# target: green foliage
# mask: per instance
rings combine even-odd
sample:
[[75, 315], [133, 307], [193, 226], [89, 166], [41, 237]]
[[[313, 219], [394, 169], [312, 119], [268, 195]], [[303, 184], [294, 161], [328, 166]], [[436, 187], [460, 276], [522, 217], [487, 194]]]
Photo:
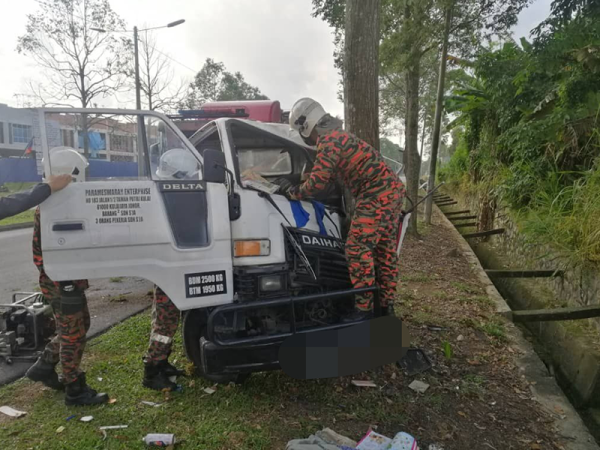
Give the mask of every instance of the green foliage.
[[567, 2], [558, 0], [553, 3], [553, 12], [533, 43], [521, 39], [521, 45], [511, 42], [481, 52], [471, 67], [471, 77], [466, 72], [447, 103], [449, 110], [460, 114], [452, 125], [462, 127], [456, 152], [440, 174], [440, 179], [449, 182], [468, 182], [476, 186], [483, 186], [498, 200], [502, 200], [520, 214], [520, 224], [531, 240], [539, 244], [549, 243], [573, 264], [586, 264], [599, 262], [600, 250], [596, 243], [600, 235], [598, 166], [596, 162], [600, 156], [600, 129], [598, 121], [600, 109], [600, 11], [582, 2]]
[[186, 106], [191, 109], [198, 108], [204, 103], [212, 101], [265, 100], [269, 98], [262, 94], [259, 88], [251, 85], [245, 81], [243, 75], [239, 72], [232, 73], [227, 71], [225, 65], [208, 57], [202, 69], [196, 75], [194, 80], [190, 86], [189, 98], [186, 102]]
[[444, 343], [443, 341], [443, 350], [445, 358], [449, 360], [452, 359], [453, 355], [453, 351], [452, 346], [449, 342], [445, 341]]

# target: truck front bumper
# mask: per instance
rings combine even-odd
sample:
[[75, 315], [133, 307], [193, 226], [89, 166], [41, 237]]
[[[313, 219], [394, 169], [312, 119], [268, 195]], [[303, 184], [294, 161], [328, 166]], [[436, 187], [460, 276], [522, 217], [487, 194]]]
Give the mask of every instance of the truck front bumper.
[[[294, 305], [322, 300], [340, 300], [356, 294], [369, 293], [374, 293], [375, 316], [379, 316], [379, 300], [377, 286], [368, 288], [353, 289], [303, 296], [233, 304], [216, 308], [209, 316], [207, 326], [207, 334], [208, 340], [202, 342], [202, 349], [204, 372], [211, 374], [246, 373], [279, 369], [279, 349], [282, 342], [287, 338], [295, 334], [304, 334], [330, 330], [341, 329], [353, 324], [341, 323], [305, 329], [298, 329], [294, 309]], [[257, 309], [286, 306], [290, 307], [291, 327], [291, 332], [260, 336], [226, 339], [221, 339], [215, 331], [215, 321], [221, 314]]]

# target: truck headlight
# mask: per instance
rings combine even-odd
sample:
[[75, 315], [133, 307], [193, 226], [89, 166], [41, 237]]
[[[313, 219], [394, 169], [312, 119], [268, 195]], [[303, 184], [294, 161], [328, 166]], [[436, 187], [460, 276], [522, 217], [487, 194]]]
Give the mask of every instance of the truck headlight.
[[261, 240], [238, 240], [234, 241], [234, 257], [243, 257], [266, 256], [270, 256], [270, 240], [266, 239]]
[[261, 292], [274, 292], [279, 291], [283, 289], [283, 281], [281, 275], [271, 275], [267, 276], [260, 277], [260, 288]]

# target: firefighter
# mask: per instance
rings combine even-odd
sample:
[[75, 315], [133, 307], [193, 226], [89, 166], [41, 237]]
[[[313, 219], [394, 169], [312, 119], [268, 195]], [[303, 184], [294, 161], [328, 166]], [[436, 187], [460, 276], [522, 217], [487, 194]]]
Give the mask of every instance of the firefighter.
[[44, 202], [51, 194], [59, 191], [66, 187], [71, 181], [71, 176], [67, 175], [50, 176], [48, 181], [37, 185], [28, 191], [15, 194], [3, 197], [0, 197], [0, 220], [22, 213]]
[[[90, 325], [90, 318], [85, 291], [89, 286], [87, 280], [53, 282], [45, 272], [42, 251], [40, 213], [39, 207], [35, 213], [33, 244], [33, 255], [34, 263], [40, 272], [39, 283], [42, 293], [53, 309], [58, 334], [47, 345], [42, 355], [26, 374], [31, 380], [41, 382], [52, 389], [65, 390], [65, 402], [66, 406], [99, 404], [108, 402], [108, 394], [98, 393], [87, 385], [85, 374], [79, 369], [86, 342], [86, 335]], [[83, 181], [88, 163], [75, 149], [57, 148], [50, 152], [53, 173], [64, 172], [70, 179], [74, 177], [78, 181]], [[62, 380], [58, 377], [55, 368], [60, 360], [62, 368]]]
[[[309, 98], [303, 98], [296, 102], [290, 113], [290, 126], [300, 134], [308, 145], [317, 146], [317, 157], [313, 168], [307, 180], [300, 185], [288, 189], [288, 196], [295, 200], [309, 198], [324, 190], [335, 177], [353, 194], [356, 205], [345, 247], [350, 277], [354, 288], [379, 286], [382, 314], [389, 315], [389, 305], [394, 302], [398, 275], [398, 258], [396, 252], [398, 230], [404, 187], [397, 175], [386, 164], [379, 151], [357, 137], [344, 131], [340, 120], [329, 115], [319, 103]], [[372, 294], [356, 296], [355, 312], [345, 320], [351, 322], [363, 320], [372, 317], [373, 298]]]
[[[152, 312], [152, 325], [149, 346], [143, 358], [144, 368], [144, 374], [143, 385], [149, 389], [160, 390], [175, 390], [178, 386], [168, 379], [173, 376], [181, 376], [185, 373], [171, 365], [168, 360], [172, 350], [173, 339], [179, 325], [181, 313], [168, 297], [159, 287], [155, 285]], [[157, 178], [161, 180], [184, 180], [199, 179], [200, 166], [195, 157], [187, 150], [176, 147], [165, 152], [160, 158], [156, 174]]]

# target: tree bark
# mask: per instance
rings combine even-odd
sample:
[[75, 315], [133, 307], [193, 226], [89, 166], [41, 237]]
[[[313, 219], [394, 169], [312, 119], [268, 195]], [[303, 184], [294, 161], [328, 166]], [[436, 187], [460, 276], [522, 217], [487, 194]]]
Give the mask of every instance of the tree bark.
[[[345, 123], [346, 130], [362, 139], [374, 147], [379, 149], [379, 56], [380, 34], [380, 13], [381, 9], [380, 0], [346, 0], [345, 33], [345, 43], [343, 72]], [[344, 190], [347, 217], [343, 229], [347, 231], [354, 212], [354, 200], [348, 188]]]
[[380, 0], [347, 0], [346, 5], [345, 30], [344, 81], [345, 122], [347, 130], [379, 149], [379, 55], [380, 33]]
[[[442, 48], [438, 82], [438, 87], [436, 103], [434, 127], [432, 137], [432, 143], [430, 161], [428, 187], [428, 192], [431, 192], [435, 187], [437, 164], [438, 153], [441, 135], [441, 122], [444, 104], [443, 103], [444, 96], [447, 61], [449, 39], [449, 35], [451, 30], [453, 7], [451, 4], [446, 12], [444, 39]], [[427, 199], [426, 204], [425, 217], [426, 223], [431, 224], [432, 213], [433, 209], [433, 198], [432, 196]]]
[[[407, 184], [406, 188], [407, 192], [407, 196], [410, 200], [408, 208], [410, 208], [418, 202], [420, 161], [418, 147], [419, 138], [418, 133], [419, 111], [420, 58], [418, 55], [414, 55], [407, 71], [407, 91], [406, 95], [407, 105], [407, 123], [406, 136], [407, 168], [406, 172]], [[415, 210], [412, 215], [407, 232], [414, 236], [418, 236], [417, 221], [419, 211]]]

